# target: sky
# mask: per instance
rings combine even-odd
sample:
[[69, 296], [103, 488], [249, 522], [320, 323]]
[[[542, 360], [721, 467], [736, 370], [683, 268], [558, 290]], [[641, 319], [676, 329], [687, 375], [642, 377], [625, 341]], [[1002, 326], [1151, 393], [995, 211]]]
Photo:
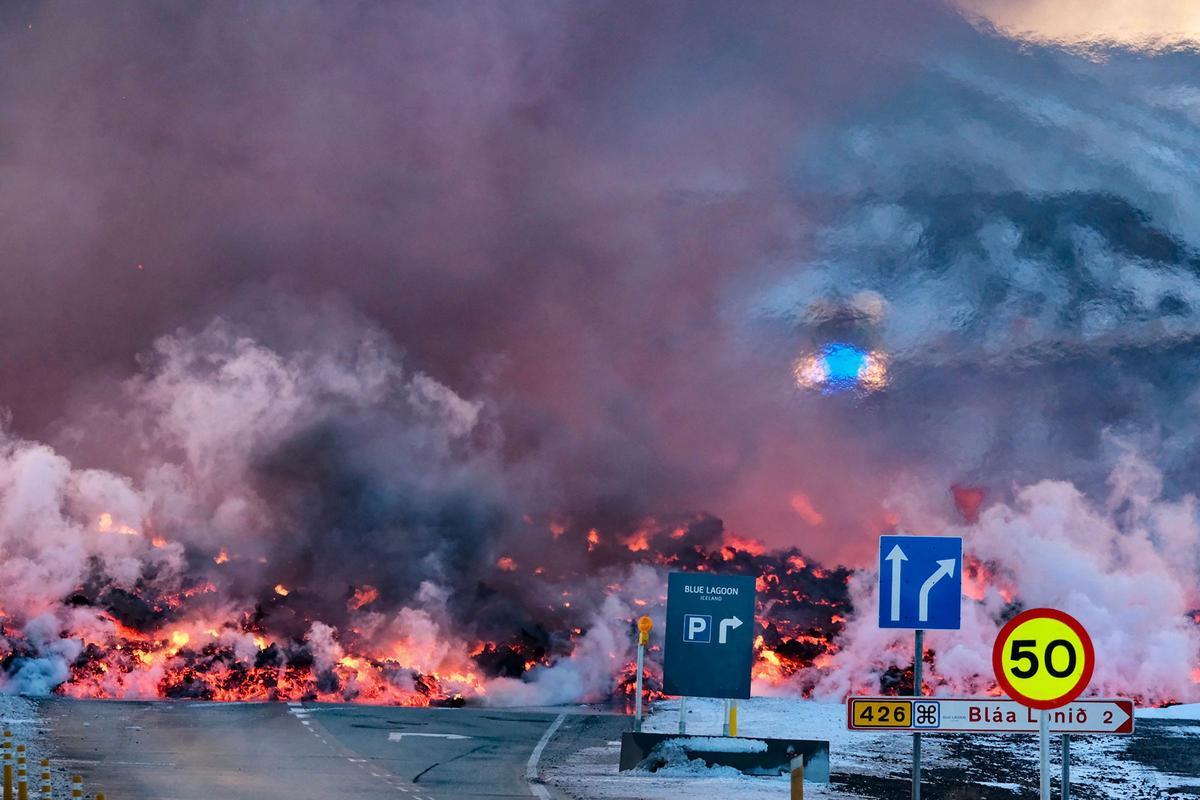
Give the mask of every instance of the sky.
[[1146, 50], [1196, 46], [1200, 41], [1200, 9], [1185, 0], [1142, 0], [1133, 3], [1116, 0], [957, 0], [959, 7], [969, 13], [981, 16], [1006, 34], [1041, 44], [1053, 43], [1077, 48], [1100, 44], [1115, 44]]

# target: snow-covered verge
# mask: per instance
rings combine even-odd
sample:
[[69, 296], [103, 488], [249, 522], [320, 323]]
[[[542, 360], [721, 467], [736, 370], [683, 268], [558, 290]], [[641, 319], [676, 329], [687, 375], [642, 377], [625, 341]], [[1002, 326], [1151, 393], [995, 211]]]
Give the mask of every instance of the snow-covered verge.
[[1136, 715], [1138, 719], [1176, 719], [1191, 720], [1200, 722], [1200, 703], [1191, 703], [1160, 708], [1138, 709]]
[[[1200, 705], [1138, 711], [1137, 730], [1132, 737], [1076, 737], [1071, 742], [1072, 796], [1081, 800], [1148, 800], [1200, 796]], [[844, 705], [785, 698], [757, 698], [739, 703], [739, 734], [749, 736], [823, 739], [830, 742], [831, 784], [806, 784], [806, 797], [821, 800], [892, 799], [907, 795], [911, 762], [911, 736], [847, 732]], [[619, 741], [583, 748], [543, 776], [563, 792], [582, 800], [675, 800], [684, 794], [700, 798], [736, 797], [747, 800], [788, 797], [788, 777], [748, 777], [730, 768], [705, 768], [702, 763], [679, 760], [654, 773], [637, 770], [622, 774], [617, 771]], [[924, 784], [931, 799], [1014, 800], [1036, 796], [1037, 745], [1035, 736], [942, 735], [923, 736]], [[687, 732], [694, 735], [720, 735], [722, 701], [690, 699], [687, 706]], [[678, 731], [678, 701], [656, 703], [643, 729], [656, 732]], [[1053, 772], [1057, 776], [1059, 760], [1055, 752]]]

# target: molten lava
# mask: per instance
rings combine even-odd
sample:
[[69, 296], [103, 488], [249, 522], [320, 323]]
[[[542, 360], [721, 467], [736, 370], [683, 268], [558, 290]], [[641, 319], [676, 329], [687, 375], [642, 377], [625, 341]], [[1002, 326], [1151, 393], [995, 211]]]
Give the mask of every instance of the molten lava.
[[[718, 519], [701, 516], [680, 521], [647, 519], [625, 526], [526, 521], [530, 533], [509, 551], [492, 557], [470, 599], [480, 618], [457, 628], [448, 612], [441, 621], [427, 608], [456, 601], [424, 586], [426, 607], [413, 606], [411, 597], [391, 597], [387, 584], [347, 586], [341, 598], [327, 598], [299, 581], [248, 588], [238, 583], [239, 556], [198, 554], [193, 563], [210, 565], [173, 592], [156, 591], [141, 581], [128, 585], [80, 585], [62, 601], [68, 622], [62, 638], [79, 643], [57, 692], [75, 697], [152, 697], [215, 700], [309, 700], [410, 705], [457, 704], [483, 699], [507, 681], [533, 682], [544, 670], [573, 659], [598, 657], [591, 629], [609, 627], [598, 642], [636, 641], [636, 618], [645, 612], [661, 621], [665, 608], [665, 573], [673, 570], [757, 576], [754, 682], [808, 695], [834, 664], [851, 609], [848, 568], [823, 568], [795, 549], [769, 551], [759, 542], [727, 532]], [[993, 564], [968, 554], [963, 565], [964, 593], [975, 602], [995, 597], [1010, 606], [1016, 594], [1010, 577]], [[0, 613], [0, 667], [11, 674], [41, 657], [27, 621]], [[637, 663], [602, 643], [599, 655], [613, 681], [590, 700], [631, 703]], [[660, 640], [648, 647], [643, 676], [649, 697], [662, 695]], [[911, 688], [912, 670], [892, 667], [864, 692], [898, 692]], [[110, 515], [101, 515], [94, 528], [102, 535], [121, 531], [122, 525]], [[930, 651], [928, 676], [936, 676], [936, 655]]]
[[[699, 517], [682, 521], [643, 520], [625, 529], [550, 520], [538, 526], [526, 550], [495, 556], [491, 572], [480, 577], [479, 591], [499, 601], [534, 584], [550, 588], [557, 600], [529, 609], [508, 628], [483, 639], [448, 633], [417, 610], [403, 606], [395, 615], [405, 624], [387, 628], [398, 603], [383, 585], [353, 585], [339, 603], [325, 604], [301, 585], [278, 583], [259, 590], [250, 602], [238, 601], [225, 576], [239, 561], [226, 548], [202, 556], [212, 571], [212, 579], [198, 577], [175, 592], [157, 592], [140, 583], [127, 586], [80, 586], [62, 602], [77, 611], [78, 629], [63, 632], [81, 645], [56, 692], [74, 697], [153, 697], [216, 700], [321, 700], [416, 705], [463, 703], [486, 695], [493, 680], [524, 678], [573, 655], [585, 642], [604, 596], [621, 596], [628, 615], [612, 621], [635, 639], [635, 617], [645, 612], [662, 618], [666, 570], [713, 571], [758, 576], [759, 602], [755, 678], [770, 683], [792, 681], [806, 669], [822, 667], [837, 651], [835, 640], [850, 612], [846, 569], [824, 570], [795, 550], [770, 553], [760, 542], [727, 533], [716, 519]], [[2, 656], [5, 668], [38, 654], [35, 644], [22, 638], [22, 621], [0, 616], [0, 632], [11, 649]], [[636, 667], [632, 659], [615, 667], [610, 699], [631, 701]], [[645, 660], [645, 684], [651, 697], [661, 693], [660, 650], [654, 643]], [[105, 512], [96, 519], [96, 531], [137, 536], [141, 533]], [[625, 585], [638, 567], [656, 575], [651, 592]]]

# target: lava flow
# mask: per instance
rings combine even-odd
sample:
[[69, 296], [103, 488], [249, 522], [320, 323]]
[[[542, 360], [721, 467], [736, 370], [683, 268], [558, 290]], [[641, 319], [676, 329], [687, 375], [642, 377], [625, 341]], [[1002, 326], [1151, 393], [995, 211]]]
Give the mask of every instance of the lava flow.
[[[80, 586], [62, 601], [68, 612], [60, 640], [80, 643], [56, 692], [74, 697], [151, 697], [214, 700], [311, 700], [412, 705], [457, 704], [481, 699], [563, 661], [587, 658], [589, 634], [606, 622], [595, 615], [595, 597], [579, 597], [586, 590], [623, 598], [627, 615], [607, 622], [631, 639], [635, 617], [645, 612], [662, 618], [665, 596], [644, 590], [671, 569], [757, 575], [759, 603], [755, 679], [782, 685], [806, 668], [827, 666], [849, 608], [846, 570], [827, 571], [809, 563], [795, 550], [768, 554], [760, 544], [725, 533], [719, 521], [702, 516], [678, 525], [641, 524], [633, 533], [574, 528], [557, 522], [527, 533], [524, 556], [502, 555], [473, 591], [502, 599], [523, 582], [537, 582], [554, 601], [538, 606], [493, 639], [472, 639], [446, 631], [425, 609], [403, 608], [398, 614], [411, 624], [389, 631], [386, 617], [374, 608], [387, 602], [387, 586], [346, 586], [336, 628], [307, 613], [313, 601], [303, 586], [278, 584], [260, 592], [256, 603], [239, 608], [224, 597], [220, 572], [239, 558], [223, 550], [208, 559], [218, 569], [213, 580], [194, 580], [175, 593], [157, 593], [148, 586]], [[35, 663], [44, 647], [5, 616], [0, 631], [9, 645], [0, 662], [10, 673]], [[604, 652], [598, 658], [616, 671], [607, 692], [592, 693], [587, 700], [629, 700], [635, 677], [634, 661]], [[646, 663], [646, 684], [651, 697], [660, 694], [659, 647], [653, 646]], [[118, 526], [106, 511], [97, 521], [96, 532], [140, 535], [129, 525]], [[536, 563], [537, 539], [547, 548], [561, 548], [575, 556]]]

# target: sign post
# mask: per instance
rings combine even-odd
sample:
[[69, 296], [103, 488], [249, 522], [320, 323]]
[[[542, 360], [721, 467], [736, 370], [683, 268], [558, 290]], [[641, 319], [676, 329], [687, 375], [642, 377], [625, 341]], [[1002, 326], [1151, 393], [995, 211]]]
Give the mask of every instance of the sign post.
[[1050, 793], [1049, 746], [1049, 737], [1048, 714], [1046, 710], [1039, 710], [1039, 731], [1040, 777], [1039, 783], [1041, 800], [1051, 800]]
[[1061, 796], [1062, 800], [1069, 800], [1070, 792], [1070, 734], [1063, 733], [1062, 737], [1061, 776]]
[[1049, 712], [1071, 703], [1084, 691], [1094, 671], [1095, 661], [1094, 647], [1085, 629], [1074, 617], [1055, 609], [1039, 608], [1025, 611], [1010, 620], [1000, 631], [993, 647], [993, 667], [1000, 686], [1010, 697], [1025, 706], [1040, 712], [1039, 738], [1040, 742], [1040, 800], [1050, 800], [1049, 749]]
[[642, 723], [643, 685], [644, 652], [649, 640], [649, 634], [653, 627], [653, 620], [648, 616], [644, 615], [637, 620], [637, 625], [639, 633], [637, 659], [636, 695], [635, 708], [635, 718], [634, 731], [640, 731]]
[[[923, 693], [923, 645], [924, 631], [918, 628], [915, 632], [914, 684], [913, 691], [913, 697], [921, 697]], [[913, 732], [912, 781], [912, 800], [920, 800], [921, 794], [921, 732]]]
[[[962, 537], [880, 536], [878, 597], [879, 599], [879, 628], [906, 628], [914, 630], [914, 679], [913, 696], [918, 697], [922, 695], [923, 637], [926, 629], [958, 630], [961, 626], [962, 562]], [[921, 735], [918, 731], [913, 733], [912, 799], [920, 800], [921, 760]]]

